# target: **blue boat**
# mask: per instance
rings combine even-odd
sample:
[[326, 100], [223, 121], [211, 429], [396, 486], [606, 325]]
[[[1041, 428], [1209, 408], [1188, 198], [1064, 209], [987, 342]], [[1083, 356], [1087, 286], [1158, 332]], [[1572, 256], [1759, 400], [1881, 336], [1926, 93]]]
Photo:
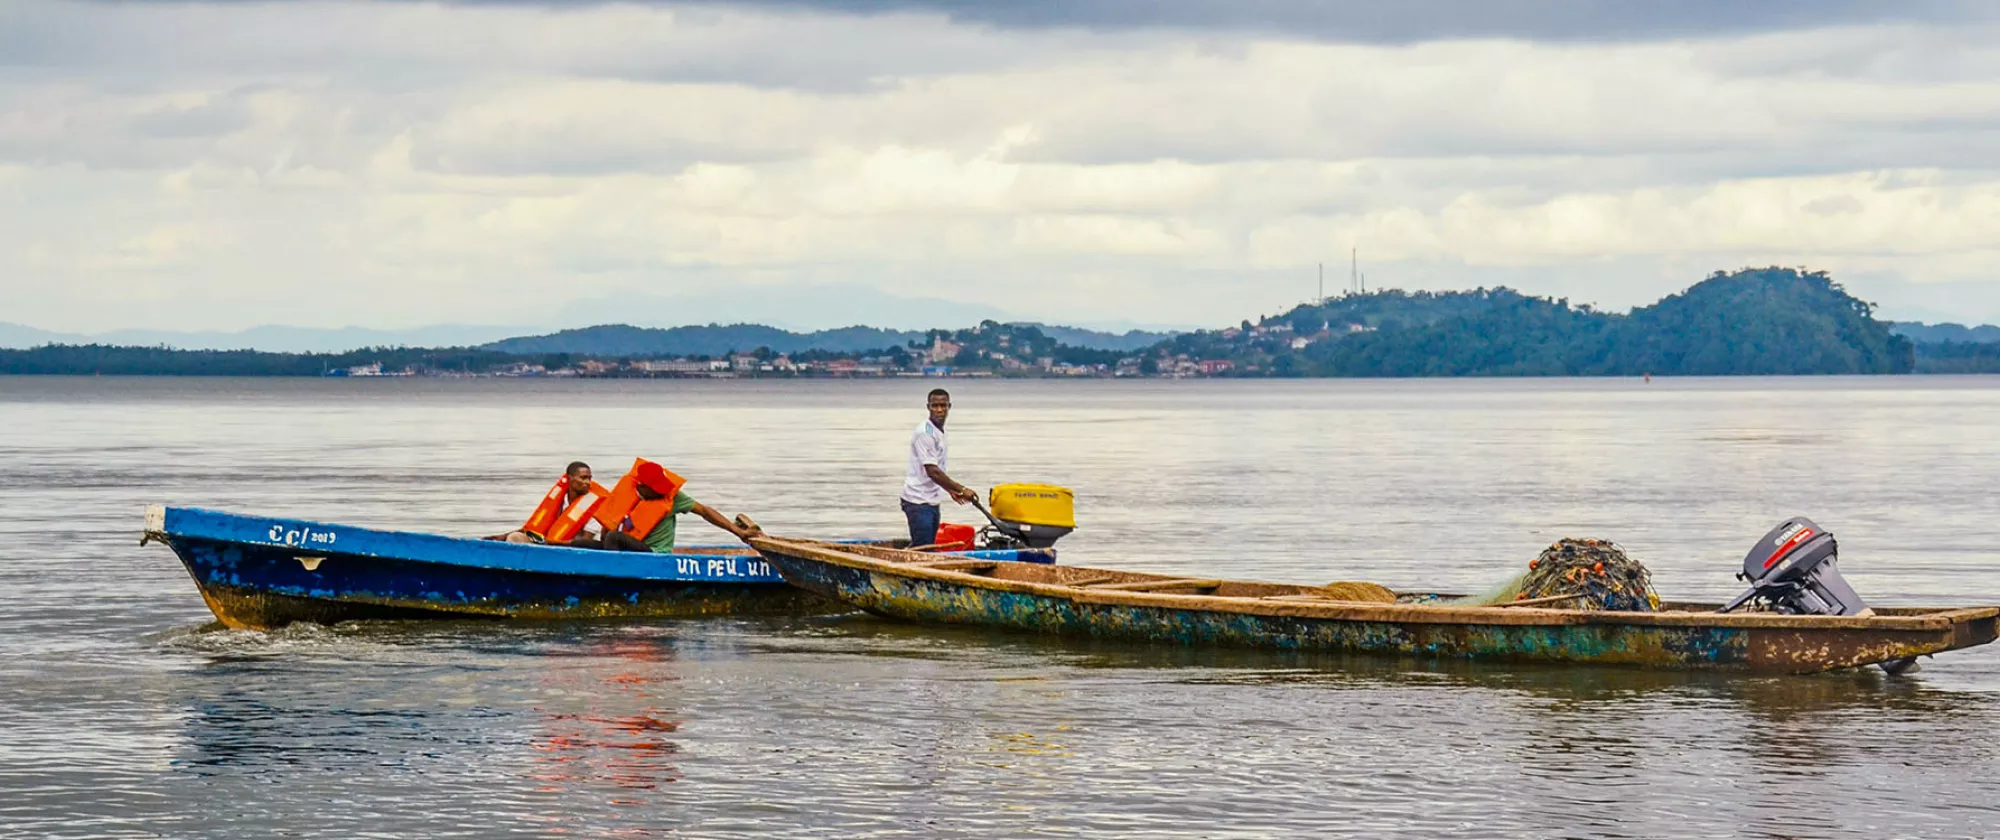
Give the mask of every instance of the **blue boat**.
[[[156, 506], [147, 510], [144, 540], [164, 542], [176, 552], [217, 620], [234, 629], [268, 629], [299, 621], [329, 623], [351, 620], [470, 617], [537, 619], [668, 617], [726, 614], [790, 614], [839, 611], [847, 608], [788, 585], [754, 549], [744, 546], [689, 547], [672, 554], [602, 551], [382, 530], [321, 522], [245, 515], [195, 508]], [[994, 550], [956, 553], [964, 557], [1050, 563], [1055, 557], [1050, 550]]]

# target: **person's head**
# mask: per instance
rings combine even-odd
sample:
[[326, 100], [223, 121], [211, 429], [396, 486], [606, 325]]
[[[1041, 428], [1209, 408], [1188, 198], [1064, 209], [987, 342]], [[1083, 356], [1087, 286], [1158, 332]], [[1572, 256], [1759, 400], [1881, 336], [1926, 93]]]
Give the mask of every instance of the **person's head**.
[[635, 490], [641, 498], [649, 501], [665, 498], [667, 493], [672, 490], [672, 485], [667, 476], [665, 469], [658, 464], [647, 460], [638, 465], [635, 486]]
[[930, 391], [927, 397], [927, 405], [930, 421], [941, 428], [945, 423], [951, 407], [951, 399], [949, 394], [944, 388], [937, 388]]
[[592, 483], [593, 476], [590, 468], [586, 463], [579, 461], [573, 461], [567, 467], [565, 472], [568, 482], [568, 493], [573, 496], [580, 495], [588, 491]]

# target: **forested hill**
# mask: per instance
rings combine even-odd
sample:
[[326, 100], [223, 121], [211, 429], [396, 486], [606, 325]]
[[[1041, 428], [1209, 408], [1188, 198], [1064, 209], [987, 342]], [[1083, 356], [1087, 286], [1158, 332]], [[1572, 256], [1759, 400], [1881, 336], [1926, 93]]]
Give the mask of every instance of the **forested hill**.
[[563, 331], [548, 335], [510, 338], [485, 345], [480, 349], [517, 354], [566, 353], [606, 357], [678, 356], [716, 356], [763, 347], [777, 353], [796, 353], [811, 349], [840, 353], [858, 353], [903, 345], [927, 337], [924, 332], [908, 332], [859, 326], [805, 333], [796, 333], [773, 327], [749, 324], [715, 325], [664, 328], [646, 328], [623, 325], [604, 325]]
[[[922, 331], [901, 331], [859, 326], [802, 333], [756, 324], [713, 325], [666, 328], [646, 328], [623, 325], [605, 325], [563, 331], [547, 335], [510, 338], [482, 345], [481, 349], [516, 354], [564, 353], [618, 358], [692, 356], [720, 356], [733, 352], [745, 352], [761, 347], [777, 353], [793, 354], [814, 350], [837, 354], [860, 354], [929, 341], [929, 333]], [[1155, 344], [1167, 335], [1135, 330], [1120, 334], [1066, 327], [1023, 324], [1010, 326], [1036, 327], [1062, 344], [1089, 349], [1135, 351]]]
[[[659, 369], [630, 360], [751, 354], [721, 364], [746, 375], [810, 375], [914, 373], [944, 364], [929, 351], [950, 345], [955, 372], [1011, 376], [1559, 376], [2000, 373], [2000, 343], [1953, 341], [1915, 343], [1873, 316], [1872, 308], [1821, 273], [1767, 267], [1713, 275], [1683, 291], [1627, 313], [1611, 313], [1502, 288], [1443, 293], [1387, 291], [1331, 298], [1238, 326], [1178, 335], [1142, 347], [1079, 347], [1058, 330], [991, 322], [966, 330], [913, 333], [859, 327], [802, 334], [756, 325], [690, 327], [662, 330], [613, 325], [503, 341], [479, 348], [382, 348], [335, 355], [173, 350], [162, 348], [52, 345], [28, 350], [0, 350], [0, 373], [314, 375], [379, 364], [379, 370], [447, 375], [505, 371], [581, 375], [651, 375]], [[786, 352], [806, 368], [782, 368]], [[1145, 336], [1128, 334], [1120, 341], [1133, 344]]]
[[1911, 372], [1917, 363], [1913, 344], [1873, 317], [1870, 305], [1853, 297], [1823, 273], [1768, 268], [1716, 274], [1681, 293], [1625, 314], [1601, 312], [1562, 300], [1527, 296], [1506, 288], [1443, 293], [1387, 291], [1335, 298], [1231, 329], [1185, 335], [1166, 342], [1170, 353], [1205, 359], [1230, 359], [1237, 375], [1324, 376], [1474, 376], [1860, 374]]
[[1956, 323], [1927, 324], [1914, 322], [1889, 322], [1893, 332], [1902, 335], [1919, 344], [1968, 343], [2000, 343], [2000, 326], [1980, 325], [1969, 327]]

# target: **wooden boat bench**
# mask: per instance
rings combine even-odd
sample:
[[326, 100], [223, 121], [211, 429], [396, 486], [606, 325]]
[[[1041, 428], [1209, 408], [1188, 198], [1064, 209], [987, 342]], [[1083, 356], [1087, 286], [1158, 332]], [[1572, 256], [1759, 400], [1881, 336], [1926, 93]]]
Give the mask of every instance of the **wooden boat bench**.
[[1167, 579], [1130, 582], [1126, 583], [1091, 583], [1078, 585], [1078, 588], [1085, 588], [1097, 591], [1113, 591], [1142, 592], [1172, 589], [1215, 589], [1222, 585], [1222, 581], [1218, 579]]

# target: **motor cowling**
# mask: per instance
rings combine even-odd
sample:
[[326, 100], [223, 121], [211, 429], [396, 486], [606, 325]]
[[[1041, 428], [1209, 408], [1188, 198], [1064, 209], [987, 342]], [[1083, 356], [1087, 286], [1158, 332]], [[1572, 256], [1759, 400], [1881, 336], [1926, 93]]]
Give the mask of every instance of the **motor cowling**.
[[991, 528], [982, 529], [985, 543], [990, 547], [1047, 548], [1075, 529], [1074, 493], [1068, 488], [1043, 484], [1003, 484], [990, 489], [989, 506], [978, 506], [991, 523]]
[[[1751, 587], [1720, 610], [1728, 613], [1756, 600], [1767, 604], [1773, 612], [1798, 615], [1871, 616], [1874, 612], [1837, 571], [1838, 543], [1830, 533], [1805, 517], [1795, 517], [1785, 521], [1763, 537], [1746, 553], [1739, 579], [1748, 581]], [[1894, 675], [1914, 668], [1914, 659], [1903, 659], [1882, 663], [1882, 667]]]
[[1776, 611], [1789, 614], [1852, 615], [1872, 614], [1865, 603], [1839, 573], [1837, 567], [1837, 542], [1831, 534], [1805, 517], [1794, 517], [1776, 527], [1755, 544], [1745, 557], [1739, 579], [1750, 581], [1751, 588], [1728, 607], [1728, 611], [1752, 600], [1764, 600]]

